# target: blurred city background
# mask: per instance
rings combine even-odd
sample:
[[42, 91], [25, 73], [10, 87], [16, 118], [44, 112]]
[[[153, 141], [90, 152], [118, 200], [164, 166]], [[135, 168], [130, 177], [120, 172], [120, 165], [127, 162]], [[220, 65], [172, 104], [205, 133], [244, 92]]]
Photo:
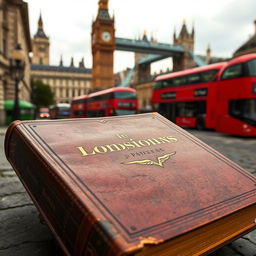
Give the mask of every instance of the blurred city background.
[[[138, 3], [134, 1], [124, 4], [117, 1], [101, 1], [93, 0], [89, 2], [77, 0], [73, 2], [65, 1], [63, 3], [47, 1], [9, 1], [1, 0], [1, 10], [0, 47], [1, 51], [0, 66], [0, 124], [7, 125], [13, 120], [15, 115], [12, 111], [18, 98], [22, 114], [19, 119], [25, 119], [37, 113], [39, 108], [61, 103], [70, 104], [75, 97], [111, 87], [130, 87], [136, 89], [138, 100], [138, 110], [142, 112], [152, 110], [152, 86], [157, 75], [229, 60], [239, 55], [256, 52], [256, 25], [253, 11], [255, 3], [250, 0], [242, 2], [231, 0], [216, 4], [203, 1], [183, 1], [173, 4], [168, 1], [162, 0], [157, 3], [142, 1]], [[17, 71], [17, 61], [15, 54], [23, 58]]]
[[[256, 162], [255, 157], [256, 139], [256, 31], [255, 0], [195, 1], [182, 0], [174, 2], [166, 0], [151, 1], [89, 0], [60, 1], [40, 0], [0, 0], [0, 224], [0, 255], [6, 256], [21, 255], [62, 255], [51, 234], [4, 155], [4, 139], [6, 128], [13, 120], [50, 119], [81, 117], [94, 117], [141, 113], [156, 111], [182, 127], [244, 168], [252, 174], [256, 176]], [[256, 256], [256, 230], [217, 250], [213, 255], [218, 256]]]

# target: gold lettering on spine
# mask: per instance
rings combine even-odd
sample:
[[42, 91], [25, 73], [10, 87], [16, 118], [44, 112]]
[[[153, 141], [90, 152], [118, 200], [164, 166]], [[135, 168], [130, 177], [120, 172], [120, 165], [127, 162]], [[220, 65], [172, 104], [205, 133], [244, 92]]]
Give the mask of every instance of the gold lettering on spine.
[[102, 146], [96, 146], [94, 149], [95, 152], [100, 153], [106, 153], [108, 151], [106, 147]]
[[128, 138], [128, 135], [124, 134], [116, 134], [116, 135], [119, 139]]
[[141, 147], [141, 145], [140, 145], [135, 141], [132, 140], [134, 139], [130, 139], [131, 143], [132, 143], [137, 147]]
[[76, 148], [81, 152], [82, 156], [95, 155], [96, 154], [93, 150], [93, 152], [88, 154], [86, 150], [81, 146]]
[[127, 149], [131, 149], [137, 147], [134, 145], [130, 143], [132, 142], [125, 142], [124, 145]]
[[112, 144], [110, 145], [109, 145], [104, 146], [110, 150], [110, 152], [123, 150], [126, 149], [126, 148], [127, 147], [122, 144]]
[[169, 136], [165, 137], [170, 141], [168, 142], [177, 142], [177, 139], [171, 136]]
[[[92, 152], [88, 153], [83, 146], [77, 147], [77, 148], [83, 156], [85, 156], [94, 155], [98, 153], [101, 154], [109, 152], [112, 152], [126, 150], [137, 148], [145, 147], [173, 142], [177, 142], [177, 139], [171, 136], [166, 136], [164, 137], [154, 138], [141, 140], [137, 141], [131, 139], [128, 141], [121, 144], [112, 144], [101, 146], [95, 146]], [[127, 135], [124, 135], [118, 134], [117, 137], [121, 138], [126, 138]]]
[[149, 146], [152, 144], [146, 140], [141, 140], [137, 142], [142, 146]]
[[160, 142], [156, 139], [152, 138], [153, 139], [148, 139], [148, 141], [150, 141], [153, 145], [160, 144], [162, 143]]
[[158, 138], [161, 142], [162, 143], [169, 143], [170, 141], [165, 137], [161, 137], [159, 138]]

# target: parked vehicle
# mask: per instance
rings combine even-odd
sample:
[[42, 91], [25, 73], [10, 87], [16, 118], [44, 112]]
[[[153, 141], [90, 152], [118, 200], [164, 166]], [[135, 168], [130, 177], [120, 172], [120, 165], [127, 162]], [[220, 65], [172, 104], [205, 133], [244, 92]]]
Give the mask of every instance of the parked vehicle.
[[38, 115], [37, 113], [37, 118], [42, 119], [46, 118], [50, 118], [49, 109], [50, 108], [39, 108]]
[[82, 96], [76, 97], [72, 100], [71, 107], [71, 118], [78, 117], [98, 117], [118, 115], [122, 115], [135, 114], [138, 110], [138, 106], [136, 90], [131, 88], [112, 88]]
[[181, 126], [202, 129], [207, 128], [228, 134], [244, 136], [256, 136], [256, 54], [248, 54], [234, 59], [228, 62], [219, 63], [172, 73], [160, 76], [155, 79], [152, 96], [152, 101], [154, 109], [172, 121]]
[[66, 103], [60, 103], [50, 106], [49, 110], [50, 118], [53, 119], [58, 119], [69, 118], [70, 116], [70, 104]]
[[[35, 109], [34, 105], [29, 102], [25, 101], [19, 101], [20, 113], [20, 119], [23, 120], [33, 120], [35, 116]], [[5, 116], [5, 124], [8, 125], [13, 121], [13, 115], [14, 101], [12, 100], [5, 100], [4, 103], [4, 107], [6, 115]]]

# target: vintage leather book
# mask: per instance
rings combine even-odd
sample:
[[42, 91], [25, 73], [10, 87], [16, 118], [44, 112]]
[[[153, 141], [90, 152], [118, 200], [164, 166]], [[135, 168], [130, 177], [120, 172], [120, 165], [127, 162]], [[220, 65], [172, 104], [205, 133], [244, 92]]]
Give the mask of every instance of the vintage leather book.
[[126, 255], [205, 255], [252, 230], [256, 227], [256, 177], [247, 172], [231, 161], [190, 134], [156, 113], [102, 118], [72, 119], [68, 120], [14, 122], [9, 128], [6, 135], [5, 146], [6, 155], [11, 164], [63, 249], [66, 255], [95, 255], [99, 256]]

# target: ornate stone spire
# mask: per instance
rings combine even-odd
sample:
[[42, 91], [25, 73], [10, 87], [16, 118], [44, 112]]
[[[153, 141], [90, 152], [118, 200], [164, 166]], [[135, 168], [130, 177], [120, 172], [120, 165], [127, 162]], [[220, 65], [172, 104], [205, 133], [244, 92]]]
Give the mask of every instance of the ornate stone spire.
[[145, 29], [143, 35], [142, 40], [144, 41], [148, 41], [147, 35], [147, 31]]
[[188, 37], [189, 34], [187, 28], [186, 24], [186, 20], [184, 18], [183, 20], [182, 24], [183, 23], [181, 31], [180, 30], [180, 35], [178, 36], [183, 37]]
[[35, 37], [48, 38], [45, 33], [43, 27], [43, 22], [41, 12], [40, 13], [40, 14], [38, 22], [38, 29], [36, 35], [35, 33]]
[[75, 58], [71, 57], [71, 62], [70, 67], [74, 67], [74, 59]]
[[194, 39], [195, 32], [195, 28], [193, 27], [195, 27], [193, 22], [192, 32], [191, 35]]
[[99, 9], [108, 9], [108, 0], [99, 0], [98, 6], [99, 4]]
[[82, 59], [79, 63], [79, 67], [81, 68], [85, 68], [84, 62], [84, 58], [82, 58]]
[[206, 51], [206, 58], [205, 59], [206, 63], [208, 63], [209, 65], [211, 58], [211, 50], [210, 45], [209, 43]]
[[111, 18], [108, 11], [108, 0], [99, 0], [98, 5], [99, 6], [97, 19], [104, 20], [111, 20]]
[[38, 28], [44, 29], [43, 28], [43, 24], [41, 12], [40, 10], [40, 14], [38, 22]]
[[62, 68], [63, 64], [63, 59], [61, 54], [60, 59], [59, 67], [60, 65]]
[[176, 27], [174, 27], [173, 37], [173, 41], [175, 44], [176, 38]]

